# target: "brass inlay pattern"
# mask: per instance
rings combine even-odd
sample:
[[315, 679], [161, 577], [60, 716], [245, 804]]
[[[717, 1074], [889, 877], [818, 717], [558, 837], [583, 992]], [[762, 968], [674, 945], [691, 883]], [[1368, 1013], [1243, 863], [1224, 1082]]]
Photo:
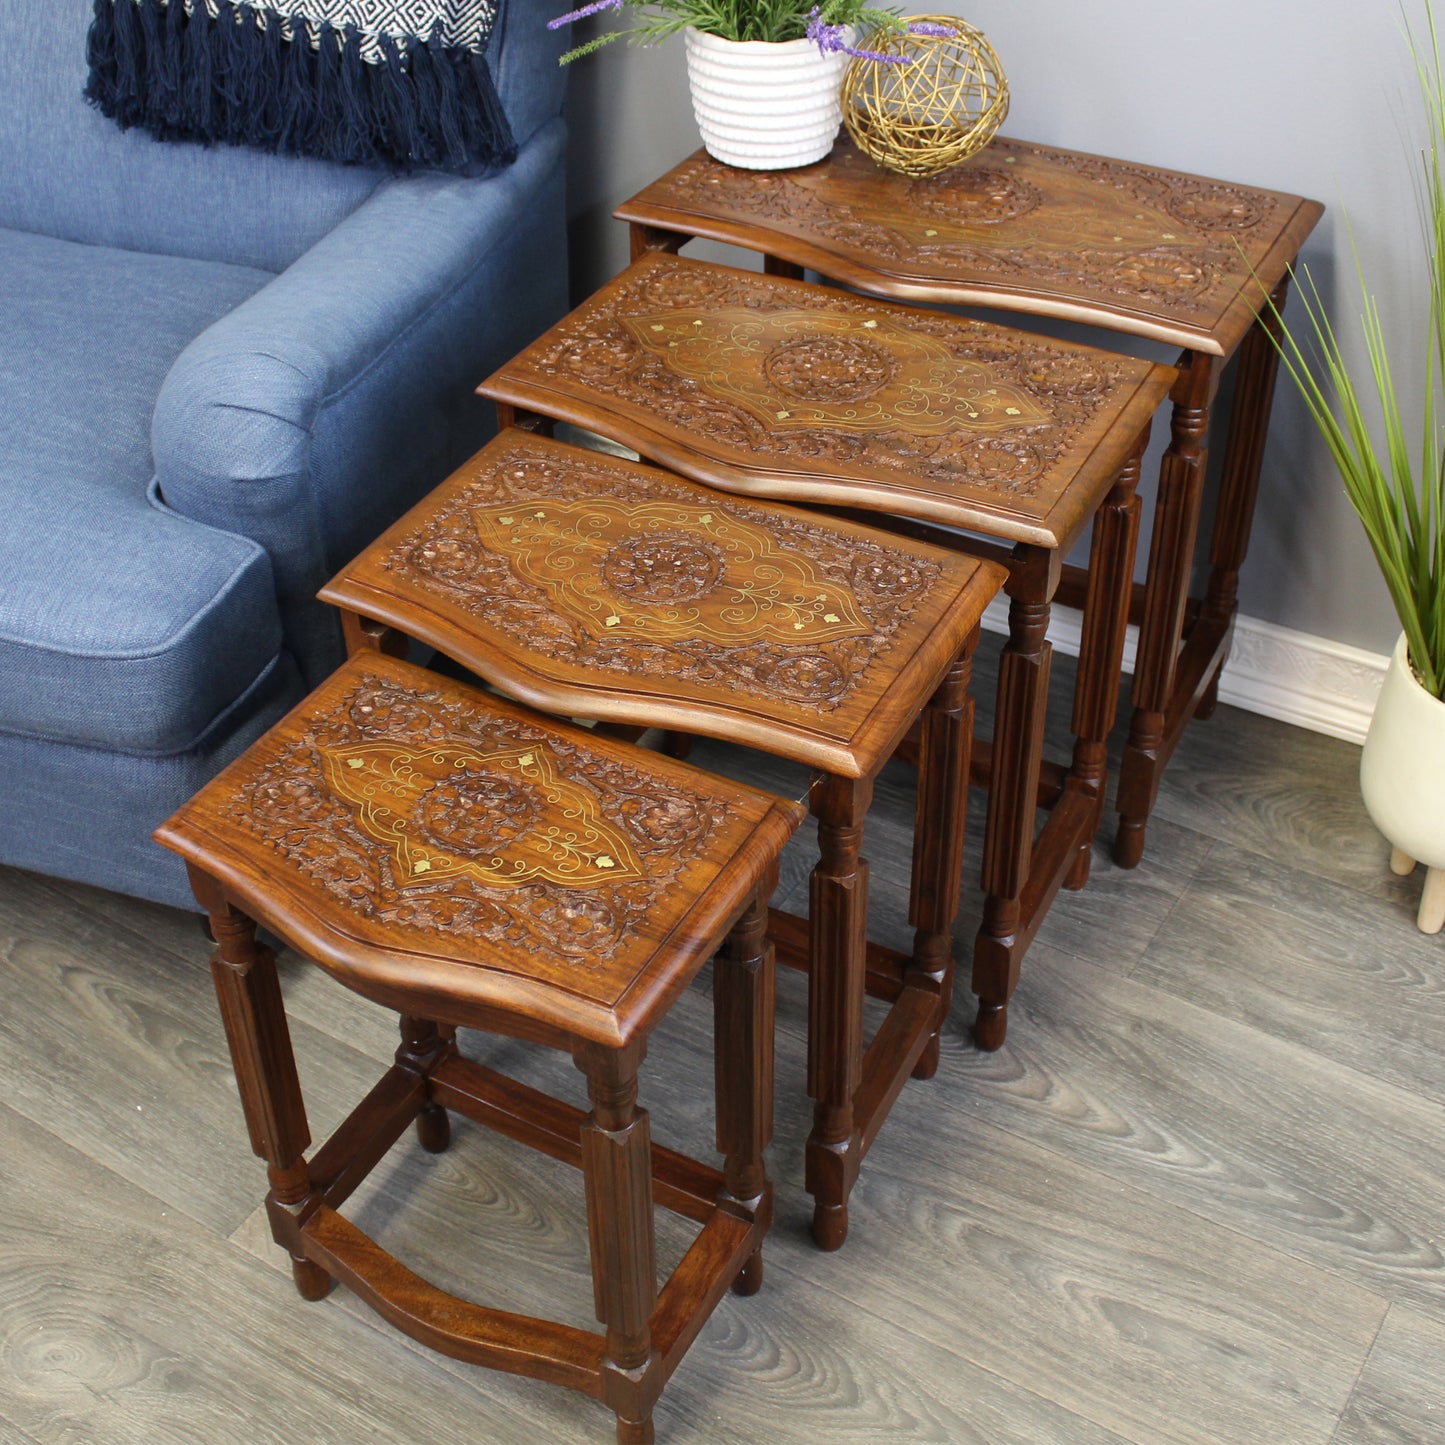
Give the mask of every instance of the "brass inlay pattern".
[[326, 777], [338, 796], [357, 806], [357, 824], [367, 837], [391, 850], [397, 882], [437, 882], [464, 876], [488, 886], [514, 887], [539, 881], [584, 888], [648, 876], [627, 837], [601, 817], [590, 794], [558, 775], [548, 748], [537, 744], [480, 752], [452, 745], [416, 746], [387, 741], [320, 750]]
[[821, 426], [860, 432], [903, 430], [913, 436], [934, 437], [1047, 424], [1052, 419], [1026, 391], [1003, 380], [984, 362], [958, 357], [943, 341], [889, 317], [863, 317], [806, 309], [783, 309], [766, 312], [739, 306], [640, 313], [622, 318], [630, 336], [671, 370], [695, 382], [712, 395], [741, 405], [772, 430], [805, 431]]
[[866, 264], [874, 262], [944, 280], [987, 279], [995, 283], [1154, 305], [1163, 314], [1211, 324], [1270, 250], [1282, 219], [1280, 199], [1271, 192], [998, 138], [984, 152], [936, 176], [916, 181], [887, 177], [852, 146], [839, 146], [828, 165], [765, 176], [731, 170], [704, 156], [683, 164], [653, 192], [665, 204], [772, 226], [824, 243]]
[[780, 549], [767, 531], [717, 509], [674, 502], [626, 504], [605, 496], [586, 501], [540, 500], [522, 507], [506, 504], [478, 508], [472, 513], [483, 544], [505, 558], [517, 576], [541, 589], [560, 610], [587, 621], [596, 633], [653, 642], [677, 642], [700, 638], [735, 647], [754, 642], [815, 643], [872, 635], [873, 626], [862, 616], [853, 592], [822, 577], [805, 556]]
[[294, 737], [252, 755], [221, 814], [259, 839], [283, 870], [291, 870], [361, 923], [408, 936], [408, 947], [529, 974], [603, 970], [636, 948], [645, 921], [666, 929], [691, 896], [686, 880], [708, 854], [711, 839], [728, 824], [724, 804], [705, 787], [663, 777], [639, 755], [640, 765], [488, 703], [456, 685], [402, 682], [379, 671], [355, 676], [337, 690], [323, 684]]

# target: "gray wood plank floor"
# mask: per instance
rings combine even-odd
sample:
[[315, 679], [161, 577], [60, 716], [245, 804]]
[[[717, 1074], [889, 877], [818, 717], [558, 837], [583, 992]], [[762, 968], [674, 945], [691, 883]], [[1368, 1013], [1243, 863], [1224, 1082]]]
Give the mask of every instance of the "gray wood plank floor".
[[[660, 1441], [955, 1442], [966, 1445], [1433, 1445], [1445, 1443], [1445, 941], [1413, 930], [1418, 881], [1394, 879], [1357, 796], [1357, 749], [1225, 708], [1189, 734], [1164, 786], [1144, 865], [1129, 875], [1098, 850], [1090, 888], [1062, 896], [1025, 963], [1007, 1046], [995, 1056], [973, 1050], [965, 985], [935, 1080], [909, 1085], [862, 1172], [848, 1247], [825, 1257], [808, 1244], [802, 1187], [804, 984], [788, 975], [780, 983], [776, 1226], [761, 1294], [724, 1300], [661, 1400]], [[314, 1306], [294, 1295], [259, 1208], [264, 1173], [247, 1148], [195, 920], [179, 912], [7, 869], [0, 871], [0, 1438], [5, 1445], [398, 1441], [532, 1445], [610, 1440], [610, 1416], [580, 1396], [441, 1360], [398, 1336], [343, 1291]], [[490, 1303], [590, 1324], [580, 1187], [572, 1172], [462, 1124], [444, 1157], [399, 1145], [347, 1210], [424, 1275]], [[366, 1088], [393, 1046], [392, 1021], [289, 955], [281, 965], [315, 1135], [322, 1138]], [[654, 1044], [643, 1085], [660, 1139], [711, 1158], [706, 978], [681, 1003]], [[899, 767], [881, 780], [869, 832], [878, 937], [903, 941], [912, 774]], [[568, 1061], [469, 1035], [467, 1050], [574, 1100], [580, 1092]], [[698, 761], [797, 794], [804, 775], [754, 754], [702, 743]], [[786, 859], [781, 900], [797, 907], [811, 861], [805, 836]], [[664, 1264], [687, 1247], [688, 1226], [658, 1215]], [[957, 935], [965, 959], [980, 903], [970, 880]]]

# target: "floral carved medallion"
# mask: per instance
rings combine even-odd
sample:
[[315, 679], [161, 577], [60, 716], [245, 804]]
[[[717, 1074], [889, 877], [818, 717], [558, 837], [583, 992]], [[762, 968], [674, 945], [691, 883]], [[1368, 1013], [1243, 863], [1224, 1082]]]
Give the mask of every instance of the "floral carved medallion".
[[998, 137], [984, 152], [937, 176], [912, 181], [883, 173], [850, 145], [840, 145], [825, 165], [769, 176], [767, 185], [701, 155], [684, 163], [638, 198], [642, 204], [784, 232], [893, 275], [1020, 288], [1113, 302], [1146, 301], [1166, 314], [1197, 325], [1212, 325], [1268, 253], [1290, 211], [1276, 193]]
[[782, 549], [767, 531], [715, 507], [664, 502], [630, 504], [603, 495], [589, 501], [544, 500], [523, 510], [506, 504], [479, 508], [473, 513], [479, 537], [491, 552], [505, 559], [517, 576], [541, 588], [561, 614], [615, 637], [665, 641], [699, 638], [736, 647], [758, 642], [793, 644], [871, 635], [850, 589], [823, 578], [803, 554]]
[[957, 166], [937, 175], [912, 182], [908, 188], [909, 199], [925, 213], [956, 225], [975, 226], [996, 226], [1015, 221], [1036, 209], [1044, 201], [1040, 189], [1009, 169]]
[[250, 770], [224, 811], [262, 841], [272, 853], [359, 917], [442, 944], [448, 955], [490, 960], [493, 945], [540, 950], [570, 966], [603, 967], [644, 919], [654, 917], [723, 821], [720, 803], [509, 713], [494, 710], [450, 683], [430, 692], [378, 677], [365, 679], [308, 719], [300, 735]]
[[626, 835], [599, 816], [594, 798], [559, 775], [550, 751], [541, 743], [485, 752], [455, 747], [414, 748], [397, 742], [321, 750], [326, 775], [338, 796], [356, 805], [358, 826], [375, 841], [392, 850], [395, 877], [406, 879], [428, 876], [436, 882], [466, 874], [489, 886], [514, 887], [536, 880], [587, 887], [602, 879], [637, 879], [646, 875]]
[[766, 313], [729, 305], [703, 311], [690, 308], [625, 317], [626, 330], [644, 350], [719, 399], [739, 403], [774, 429], [808, 429], [823, 425], [848, 430], [906, 430], [916, 434], [941, 435], [960, 430], [1039, 425], [1051, 419], [1038, 401], [982, 363], [958, 355], [940, 340], [886, 317], [856, 317], [809, 310], [774, 310]]
[[[496, 394], [592, 426], [649, 452], [647, 436], [667, 438], [667, 464], [689, 473], [688, 458], [708, 457], [744, 473], [772, 472], [758, 491], [799, 501], [811, 487], [839, 502], [840, 484], [864, 491], [888, 487], [917, 494], [930, 517], [961, 526], [977, 525], [979, 511], [1046, 517], [1096, 452], [1098, 440], [1148, 370], [1147, 365], [960, 317], [883, 303], [797, 282], [652, 254], [604, 288], [498, 373]], [[690, 474], [725, 487], [706, 466]]]
[[461, 611], [468, 635], [525, 656], [528, 667], [586, 678], [587, 685], [666, 690], [729, 706], [752, 707], [763, 699], [778, 720], [818, 728], [824, 715], [852, 698], [865, 680], [886, 678], [907, 659], [894, 640], [947, 581], [939, 564], [887, 539], [840, 530], [825, 519], [707, 492], [663, 474], [534, 439], [498, 446], [413, 528], [392, 539], [379, 559], [377, 583], [395, 597], [442, 600]]

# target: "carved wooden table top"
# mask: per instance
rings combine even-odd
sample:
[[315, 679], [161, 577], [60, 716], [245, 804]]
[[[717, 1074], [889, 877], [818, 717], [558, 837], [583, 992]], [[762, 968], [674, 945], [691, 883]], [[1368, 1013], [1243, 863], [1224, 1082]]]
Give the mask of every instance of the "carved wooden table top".
[[510, 429], [497, 438], [341, 572], [320, 594], [324, 599], [419, 637], [515, 696], [548, 711], [712, 733], [855, 778], [871, 771], [896, 745], [935, 675], [960, 649], [1003, 580], [1003, 569], [948, 551], [813, 514], [730, 497], [652, 468]]
[[685, 986], [669, 969], [680, 953], [723, 931], [804, 813], [801, 807], [672, 761], [548, 720], [401, 661], [373, 654], [347, 663], [163, 826], [156, 838], [249, 897], [269, 899], [268, 922], [351, 987], [385, 1004], [389, 985], [405, 1010], [427, 996], [437, 1001], [437, 1017], [495, 1027], [489, 1006], [610, 1045], [624, 1041], [662, 1005], [657, 990]]
[[482, 384], [482, 394], [605, 434], [685, 475], [732, 492], [880, 510], [1055, 548], [1067, 545], [1097, 507], [1175, 377], [1171, 369], [1085, 347], [1044, 340], [993, 325], [664, 254], [643, 257]]
[[844, 138], [823, 163], [786, 172], [749, 172], [723, 165], [700, 151], [617, 209], [620, 219], [762, 250], [876, 294], [932, 303], [970, 303], [1082, 321], [1217, 355], [1229, 355], [1248, 329], [1260, 301], [1281, 278], [1324, 208], [1300, 197], [999, 137], [981, 152], [933, 178], [911, 179], [879, 168]]

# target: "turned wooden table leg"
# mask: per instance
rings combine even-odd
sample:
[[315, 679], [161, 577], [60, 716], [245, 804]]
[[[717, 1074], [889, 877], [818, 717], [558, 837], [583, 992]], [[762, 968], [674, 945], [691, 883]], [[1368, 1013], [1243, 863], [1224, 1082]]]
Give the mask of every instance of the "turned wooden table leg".
[[[455, 1054], [455, 1029], [442, 1029], [433, 1021], [403, 1015], [398, 1019], [402, 1041], [395, 1055], [398, 1065], [427, 1079], [434, 1069], [447, 1058]], [[436, 1102], [427, 1102], [416, 1117], [415, 1125], [418, 1141], [427, 1152], [438, 1154], [444, 1152], [450, 1144], [450, 1125], [447, 1110]]]
[[765, 253], [763, 257], [763, 269], [765, 274], [795, 280], [804, 280], [804, 267], [771, 254]]
[[1121, 763], [1117, 803], [1121, 821], [1114, 845], [1114, 859], [1123, 867], [1135, 867], [1142, 856], [1148, 819], [1154, 803], [1163, 762], [1164, 733], [1185, 616], [1206, 461], [1206, 437], [1217, 359], [1194, 351], [1181, 357], [1179, 378], [1172, 393], [1171, 442], [1163, 458], [1146, 575], [1144, 609], [1135, 664], [1130, 732]]
[[1006, 1034], [1008, 1002], [1018, 979], [1019, 960], [1016, 935], [1021, 919], [1022, 893], [1030, 872], [1052, 650], [1047, 638], [1051, 598], [1058, 579], [1057, 555], [1019, 546], [1005, 591], [1010, 598], [1008, 639], [1000, 656], [993, 742], [993, 770], [988, 802], [982, 873], [985, 896], [983, 919], [974, 947], [973, 987], [979, 1001], [974, 1042], [986, 1051], [1000, 1047]]
[[650, 1445], [654, 1437], [648, 1376], [655, 1361], [649, 1324], [658, 1299], [652, 1195], [650, 1130], [647, 1113], [637, 1107], [637, 1072], [644, 1048], [635, 1044], [616, 1051], [595, 1045], [580, 1045], [575, 1060], [587, 1079], [591, 1112], [582, 1127], [581, 1138], [596, 1316], [606, 1326], [605, 1402], [616, 1412], [618, 1445]]
[[[724, 1159], [725, 1197], [737, 1203], [750, 1219], [763, 1212], [768, 1185], [762, 1156], [773, 1134], [775, 971], [773, 950], [767, 939], [767, 897], [773, 887], [770, 880], [733, 929], [714, 965], [715, 1062], [717, 1146]], [[732, 1288], [742, 1296], [757, 1292], [764, 1277], [761, 1245], [745, 1262]]]
[[360, 615], [348, 609], [339, 609], [348, 656], [369, 653], [375, 653], [402, 658], [406, 658], [409, 642], [405, 634], [392, 626]]
[[863, 1006], [865, 989], [868, 864], [860, 855], [864, 820], [874, 786], [872, 780], [820, 774], [814, 777], [809, 805], [818, 822], [820, 857], [810, 879], [810, 956], [808, 1054], [808, 1092], [815, 1102], [814, 1121], [806, 1152], [806, 1188], [814, 1199], [813, 1236], [820, 1248], [836, 1251], [846, 1239], [848, 1224], [847, 1198], [858, 1166], [853, 1101], [861, 1079]]
[[330, 1292], [332, 1277], [300, 1252], [300, 1225], [314, 1206], [311, 1182], [304, 1154], [311, 1141], [273, 954], [256, 941], [256, 923], [228, 902], [219, 883], [193, 866], [189, 870], [194, 895], [206, 911], [217, 946], [210, 965], [253, 1152], [267, 1163], [270, 1192], [266, 1203], [274, 1237], [291, 1257], [293, 1281], [304, 1299], [319, 1300]]
[[1104, 816], [1108, 739], [1115, 720], [1132, 585], [1133, 570], [1141, 506], [1136, 490], [1148, 434], [1147, 427], [1134, 454], [1121, 470], [1113, 488], [1095, 516], [1072, 724], [1075, 736], [1070, 783], [1087, 791], [1095, 800], [1095, 823], [1079, 849], [1064, 886], [1078, 890], [1088, 882], [1094, 836]]
[[634, 262], [650, 252], [676, 253], [692, 238], [685, 234], [633, 221], [629, 226], [630, 258]]
[[554, 434], [556, 423], [555, 419], [537, 412], [518, 407], [509, 402], [495, 401], [499, 432], [514, 427], [541, 436], [550, 437]]
[[[1282, 315], [1290, 281], [1287, 273], [1271, 294], [1270, 305], [1261, 312], [1239, 349], [1232, 416], [1227, 440], [1220, 492], [1211, 536], [1210, 571], [1201, 615], [1228, 626], [1237, 609], [1239, 575], [1248, 550], [1280, 358], [1275, 343], [1282, 330]], [[1195, 714], [1206, 719], [1216, 706], [1222, 659]]]
[[958, 912], [963, 865], [974, 704], [969, 690], [978, 631], [974, 631], [922, 714], [909, 919], [916, 932], [908, 978], [926, 978], [939, 994], [937, 1025], [912, 1073], [915, 1078], [931, 1078], [936, 1071], [940, 1054], [940, 1035], [951, 1005], [954, 970], [952, 930]]

